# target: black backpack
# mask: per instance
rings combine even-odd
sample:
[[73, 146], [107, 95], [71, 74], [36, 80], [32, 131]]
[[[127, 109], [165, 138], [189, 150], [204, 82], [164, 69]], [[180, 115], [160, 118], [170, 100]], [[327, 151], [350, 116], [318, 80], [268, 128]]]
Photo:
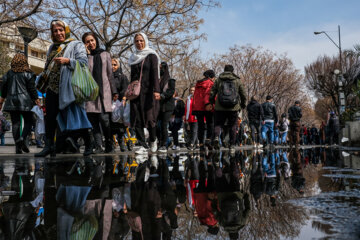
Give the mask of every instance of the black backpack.
[[218, 99], [221, 106], [225, 108], [231, 108], [235, 107], [238, 102], [239, 98], [238, 93], [238, 89], [236, 88], [236, 84], [234, 80], [224, 80], [226, 81], [222, 81], [219, 93], [218, 94]]
[[283, 121], [281, 121], [279, 126], [279, 130], [281, 131], [285, 131], [286, 129], [285, 121], [287, 120]]
[[221, 221], [224, 227], [236, 226], [240, 224], [242, 219], [243, 205], [242, 201], [240, 201], [237, 197], [233, 196], [223, 200], [221, 203], [220, 207], [221, 211], [222, 221]]

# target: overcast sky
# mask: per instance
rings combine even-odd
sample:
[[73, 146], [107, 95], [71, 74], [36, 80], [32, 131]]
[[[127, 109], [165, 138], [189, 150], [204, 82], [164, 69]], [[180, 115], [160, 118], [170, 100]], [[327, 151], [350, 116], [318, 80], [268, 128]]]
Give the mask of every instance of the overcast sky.
[[338, 54], [338, 50], [334, 44], [323, 34], [314, 36], [313, 31], [327, 31], [337, 44], [338, 40], [337, 26], [340, 25], [341, 29], [341, 43], [343, 49], [347, 49], [352, 48], [354, 44], [360, 43], [360, 0], [297, 0], [220, 0], [222, 7], [201, 12], [201, 16], [205, 21], [199, 32], [205, 32], [208, 38], [207, 42], [202, 42], [200, 46], [204, 57], [208, 56], [214, 53], [222, 53], [227, 52], [228, 48], [236, 44], [241, 45], [251, 44], [253, 47], [261, 46], [279, 54], [286, 53], [289, 58], [292, 59], [296, 67], [302, 71], [306, 65], [312, 62], [320, 55], [326, 54], [331, 55]]

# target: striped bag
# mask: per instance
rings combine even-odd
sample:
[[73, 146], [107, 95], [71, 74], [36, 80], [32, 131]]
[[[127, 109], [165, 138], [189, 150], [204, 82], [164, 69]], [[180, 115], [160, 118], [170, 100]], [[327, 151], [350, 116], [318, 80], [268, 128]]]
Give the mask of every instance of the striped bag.
[[77, 60], [76, 65], [75, 70], [74, 70], [71, 82], [72, 87], [75, 97], [75, 101], [78, 103], [82, 103], [88, 101], [95, 101], [98, 96], [99, 92], [99, 87], [98, 85], [92, 76], [91, 72], [90, 71], [87, 66], [81, 66], [79, 62]]

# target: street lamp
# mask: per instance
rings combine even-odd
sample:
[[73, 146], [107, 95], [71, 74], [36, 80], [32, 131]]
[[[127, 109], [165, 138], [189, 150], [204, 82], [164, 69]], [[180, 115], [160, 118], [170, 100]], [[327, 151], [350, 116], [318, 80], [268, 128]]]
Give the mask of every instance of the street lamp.
[[24, 52], [26, 57], [28, 57], [28, 44], [37, 37], [38, 31], [37, 33], [36, 29], [28, 27], [19, 27], [19, 26], [17, 27], [24, 41]]
[[[342, 65], [342, 59], [341, 40], [340, 29], [340, 25], [338, 25], [338, 40], [339, 38], [338, 45], [325, 31], [315, 32], [314, 33], [315, 35], [324, 34], [325, 34], [332, 43], [338, 48], [339, 52], [339, 56], [340, 72], [338, 69], [337, 72], [336, 69], [334, 72], [337, 77], [338, 77], [339, 95], [339, 114], [343, 113], [345, 110], [345, 99], [343, 89], [343, 79], [342, 70], [343, 72]], [[336, 71], [337, 73], [335, 73], [335, 71]]]

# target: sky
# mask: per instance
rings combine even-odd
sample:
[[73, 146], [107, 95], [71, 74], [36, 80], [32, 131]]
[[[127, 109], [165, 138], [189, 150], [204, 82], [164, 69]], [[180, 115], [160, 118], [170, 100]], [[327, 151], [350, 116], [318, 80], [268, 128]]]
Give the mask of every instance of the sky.
[[199, 31], [207, 34], [207, 41], [201, 42], [200, 47], [203, 57], [208, 57], [215, 53], [226, 53], [230, 46], [251, 44], [254, 47], [261, 46], [278, 54], [286, 54], [293, 62], [296, 68], [303, 72], [305, 66], [316, 60], [318, 56], [326, 54], [329, 55], [337, 55], [339, 51], [337, 47], [327, 38], [325, 34], [314, 35], [313, 31], [326, 31], [333, 40], [338, 44], [338, 25], [340, 25], [341, 31], [341, 43], [342, 49], [350, 49], [356, 44], [360, 44], [360, 0], [297, 0], [218, 0], [221, 4], [221, 8], [213, 8], [207, 11], [203, 10], [199, 15], [205, 20]]

